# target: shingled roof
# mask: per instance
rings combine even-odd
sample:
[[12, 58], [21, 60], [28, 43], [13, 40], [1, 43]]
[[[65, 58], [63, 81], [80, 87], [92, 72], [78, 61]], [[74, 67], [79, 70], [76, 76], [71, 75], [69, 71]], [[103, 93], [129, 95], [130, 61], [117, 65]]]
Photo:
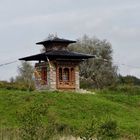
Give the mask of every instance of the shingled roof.
[[25, 57], [19, 59], [19, 60], [32, 61], [46, 61], [48, 57], [50, 60], [63, 59], [75, 59], [79, 61], [80, 59], [80, 61], [84, 59], [92, 58], [95, 56], [93, 55], [84, 54], [80, 53], [68, 51], [66, 48], [68, 44], [69, 45], [71, 43], [76, 43], [76, 41], [69, 40], [65, 39], [63, 39], [56, 37], [52, 37], [54, 38], [50, 38], [46, 40], [36, 43], [36, 44], [40, 44], [45, 46], [46, 49], [44, 53], [42, 53], [38, 54]]
[[34, 55], [18, 59], [20, 60], [31, 61], [37, 61], [39, 60], [46, 61], [48, 57], [50, 60], [59, 59], [78, 59], [76, 60], [80, 59], [78, 60], [82, 59], [80, 60], [84, 59], [93, 58], [96, 56], [92, 55], [84, 54], [75, 52], [71, 52], [66, 50], [58, 50], [54, 51], [49, 51], [47, 52]]
[[69, 40], [56, 37], [52, 37], [54, 38], [49, 39], [39, 42], [35, 43], [38, 45], [47, 45], [53, 43], [65, 43], [69, 44], [72, 43], [76, 43], [76, 41]]

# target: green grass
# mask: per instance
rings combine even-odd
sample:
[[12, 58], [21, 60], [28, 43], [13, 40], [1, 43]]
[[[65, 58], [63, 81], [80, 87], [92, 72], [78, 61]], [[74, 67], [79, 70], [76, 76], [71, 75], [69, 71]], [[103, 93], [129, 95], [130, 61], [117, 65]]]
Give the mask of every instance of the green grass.
[[86, 94], [88, 95], [82, 94], [70, 93], [62, 92], [64, 93], [56, 92], [32, 92], [13, 90], [0, 90], [0, 125], [1, 129], [6, 128], [18, 128], [20, 124], [19, 124], [18, 120], [19, 114], [25, 111], [29, 107], [34, 104], [39, 104], [46, 103], [48, 104], [47, 113], [43, 118], [44, 125], [47, 125], [48, 120], [52, 120], [69, 128], [73, 130], [74, 135], [79, 135], [81, 130], [86, 126], [91, 123], [93, 116], [99, 119], [105, 119], [109, 117], [117, 121], [121, 134], [126, 136], [140, 136], [140, 95], [133, 95], [133, 96], [121, 93], [118, 93], [114, 91], [99, 91], [94, 95]]

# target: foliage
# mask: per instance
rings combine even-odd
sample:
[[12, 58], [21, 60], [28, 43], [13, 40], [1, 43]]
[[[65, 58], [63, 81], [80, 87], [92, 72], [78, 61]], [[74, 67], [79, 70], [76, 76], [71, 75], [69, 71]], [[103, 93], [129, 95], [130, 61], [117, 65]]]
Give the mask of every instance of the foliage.
[[118, 84], [122, 84], [133, 85], [140, 86], [140, 79], [134, 76], [129, 75], [125, 76], [119, 75], [118, 80]]
[[4, 81], [0, 81], [0, 89], [4, 89], [13, 90], [23, 90], [24, 91], [28, 90], [33, 91], [35, 88], [33, 84], [30, 88], [29, 90], [29, 87], [26, 86], [28, 85], [21, 82], [14, 82], [16, 81], [10, 82]]
[[113, 120], [107, 120], [101, 124], [100, 125], [98, 130], [98, 134], [97, 139], [100, 140], [108, 140], [117, 139], [119, 137], [119, 133], [118, 129], [117, 122]]
[[[10, 82], [4, 81], [0, 81], [0, 89], [4, 89], [13, 90], [28, 90], [27, 86], [25, 84], [16, 82]], [[33, 85], [30, 89], [30, 90], [34, 90], [34, 89]]]
[[99, 122], [95, 116], [94, 115], [90, 124], [88, 124], [88, 127], [87, 125], [82, 133], [82, 136], [80, 138], [83, 140], [92, 140], [92, 138], [95, 138], [98, 132]]
[[97, 93], [93, 95], [87, 94], [79, 94], [67, 92], [62, 93], [56, 92], [51, 92], [47, 91], [41, 92], [31, 91], [33, 92], [26, 91], [12, 90], [8, 90], [0, 89], [0, 123], [1, 129], [6, 128], [10, 128], [12, 129], [19, 128], [21, 125], [18, 120], [19, 119], [18, 114], [24, 114], [31, 107], [36, 106], [40, 108], [37, 112], [41, 110], [43, 104], [47, 104], [46, 109], [47, 113], [41, 116], [41, 124], [43, 127], [43, 134], [50, 132], [50, 133], [45, 135], [50, 136], [57, 133], [64, 134], [69, 134], [75, 136], [83, 136], [85, 128], [90, 128], [91, 121], [95, 115], [95, 119], [101, 118], [105, 121], [101, 121], [102, 123], [106, 122], [106, 116], [111, 116], [112, 120], [117, 122], [117, 127], [121, 135], [121, 137], [130, 139], [135, 140], [135, 136], [136, 137], [140, 136], [140, 108], [139, 110], [140, 104], [140, 94], [135, 95], [131, 96], [131, 94], [127, 94], [122, 91], [104, 90], [94, 91]]
[[[140, 95], [140, 86], [134, 86], [127, 84], [123, 84], [125, 85], [118, 85], [115, 87], [109, 87], [108, 89], [111, 91], [116, 91], [118, 93], [130, 95]], [[104, 91], [105, 91], [105, 90], [104, 89]], [[108, 91], [108, 90], [107, 89], [107, 91]]]
[[95, 89], [96, 87], [92, 80], [86, 79], [84, 79], [80, 78], [80, 88], [89, 90], [90, 89]]
[[32, 106], [27, 108], [23, 113], [19, 115], [20, 127], [20, 135], [22, 140], [35, 140], [42, 139], [40, 140], [52, 139], [55, 135], [62, 134], [66, 134], [70, 130], [67, 130], [67, 125], [57, 122], [54, 115], [50, 114], [48, 115], [50, 116], [48, 120], [47, 125], [44, 126], [42, 122], [43, 118], [47, 113], [48, 104], [33, 104]]
[[28, 62], [24, 61], [26, 62], [22, 62], [21, 64], [22, 65], [18, 67], [18, 75], [15, 80], [16, 83], [19, 83], [26, 86], [29, 90], [32, 89], [34, 89], [34, 85], [33, 74], [33, 69], [32, 65]]
[[91, 123], [88, 127], [87, 126], [85, 131], [84, 129], [84, 133], [82, 137], [81, 135], [81, 139], [84, 140], [91, 140], [95, 139], [100, 140], [110, 140], [118, 138], [119, 134], [118, 127], [116, 121], [109, 119], [104, 120], [106, 121], [102, 121], [102, 120], [98, 118], [98, 121], [97, 118], [94, 116]]
[[41, 120], [42, 120], [43, 115], [45, 115], [46, 114], [47, 106], [43, 104], [40, 105], [36, 104], [32, 106], [27, 109], [23, 114], [19, 115], [19, 120], [21, 125], [20, 130], [20, 135], [22, 139], [23, 140], [35, 140], [42, 139], [42, 140], [46, 138], [47, 137], [46, 134], [45, 129], [43, 125]]
[[90, 54], [95, 55], [95, 58], [93, 59], [89, 59], [83, 62], [80, 66], [80, 75], [83, 80], [88, 79], [88, 80], [92, 80], [93, 85], [97, 88], [103, 88], [111, 85], [116, 83], [117, 75], [117, 67], [113, 65], [112, 58], [112, 52], [113, 52], [111, 44], [108, 41], [104, 40], [100, 40], [96, 38], [91, 38], [86, 35], [81, 38], [82, 39], [77, 40], [77, 43], [75, 44], [70, 45], [69, 50], [74, 51]]

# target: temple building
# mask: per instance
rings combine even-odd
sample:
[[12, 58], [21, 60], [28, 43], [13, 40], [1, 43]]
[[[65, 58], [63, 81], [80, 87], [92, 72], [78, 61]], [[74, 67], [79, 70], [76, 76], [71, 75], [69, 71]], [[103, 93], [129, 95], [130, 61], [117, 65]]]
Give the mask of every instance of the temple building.
[[68, 45], [72, 43], [76, 43], [76, 41], [74, 41], [63, 39], [56, 37], [52, 38], [47, 40], [36, 43], [38, 45], [43, 45], [44, 47], [44, 51], [45, 52], [34, 55], [32, 55], [27, 57], [21, 58], [18, 60], [33, 61], [37, 61], [37, 63], [35, 63], [35, 68], [34, 72], [36, 89], [40, 89], [59, 90], [78, 90], [80, 86], [79, 83], [79, 63], [86, 59], [95, 57], [92, 55], [85, 54], [69, 51], [67, 47], [68, 47]]

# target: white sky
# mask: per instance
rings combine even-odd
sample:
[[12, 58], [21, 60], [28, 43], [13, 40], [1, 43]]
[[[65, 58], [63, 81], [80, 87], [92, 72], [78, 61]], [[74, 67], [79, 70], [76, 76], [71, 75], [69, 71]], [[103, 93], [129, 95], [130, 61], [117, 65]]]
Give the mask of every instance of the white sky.
[[[0, 64], [15, 60], [22, 57], [35, 54], [40, 52], [41, 47], [35, 45], [36, 42], [41, 41], [48, 36], [49, 33], [57, 33], [58, 36], [63, 38], [75, 40], [85, 34], [89, 35], [90, 37], [95, 36], [100, 39], [107, 39], [112, 45], [114, 51], [113, 58], [116, 63], [129, 65], [127, 66], [119, 66], [119, 72], [124, 75], [131, 74], [140, 77], [140, 54], [139, 56], [140, 48], [140, 0], [0, 0], [0, 60]], [[13, 64], [2, 67], [0, 67], [0, 80], [7, 80], [11, 77], [17, 75], [17, 66], [21, 63], [20, 62]]]

